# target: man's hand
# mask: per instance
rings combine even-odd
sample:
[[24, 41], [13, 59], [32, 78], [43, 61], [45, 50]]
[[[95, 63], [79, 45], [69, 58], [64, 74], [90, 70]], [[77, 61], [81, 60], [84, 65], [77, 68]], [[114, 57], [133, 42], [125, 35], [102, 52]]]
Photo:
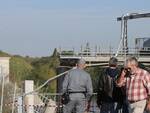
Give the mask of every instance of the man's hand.
[[125, 76], [126, 74], [124, 70], [120, 73], [122, 74], [120, 76], [116, 81], [116, 85], [119, 87], [121, 87], [125, 85]]
[[84, 111], [89, 112], [90, 108], [90, 102], [86, 102], [86, 110]]

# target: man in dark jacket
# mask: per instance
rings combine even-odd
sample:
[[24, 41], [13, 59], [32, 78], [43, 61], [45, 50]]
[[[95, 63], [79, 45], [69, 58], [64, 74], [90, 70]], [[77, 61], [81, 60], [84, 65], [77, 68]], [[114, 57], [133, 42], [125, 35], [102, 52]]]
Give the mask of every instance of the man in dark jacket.
[[115, 57], [111, 57], [113, 58], [110, 58], [109, 63], [109, 67], [104, 70], [104, 72], [102, 72], [102, 74], [99, 79], [98, 87], [98, 91], [97, 94], [98, 92], [97, 102], [98, 106], [102, 106], [100, 108], [100, 113], [118, 113], [118, 110], [117, 103], [121, 103], [122, 101], [121, 89], [117, 87], [116, 86], [115, 82], [117, 77], [118, 77], [119, 72], [118, 65], [117, 66], [118, 61]]

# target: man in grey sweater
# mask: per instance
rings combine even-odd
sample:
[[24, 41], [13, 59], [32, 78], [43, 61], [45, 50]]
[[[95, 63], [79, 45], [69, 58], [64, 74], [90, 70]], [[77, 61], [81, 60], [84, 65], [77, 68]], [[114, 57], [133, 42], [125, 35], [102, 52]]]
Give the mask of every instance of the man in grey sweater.
[[67, 92], [69, 93], [70, 101], [65, 105], [64, 109], [64, 113], [71, 113], [75, 108], [76, 112], [77, 113], [84, 113], [84, 112], [86, 108], [86, 102], [89, 101], [90, 98], [93, 92], [92, 82], [91, 79], [90, 75], [86, 72], [85, 73], [84, 69], [86, 66], [85, 61], [82, 59], [80, 59], [77, 64], [77, 68], [70, 71], [68, 73], [65, 77], [64, 79], [63, 86], [63, 93]]

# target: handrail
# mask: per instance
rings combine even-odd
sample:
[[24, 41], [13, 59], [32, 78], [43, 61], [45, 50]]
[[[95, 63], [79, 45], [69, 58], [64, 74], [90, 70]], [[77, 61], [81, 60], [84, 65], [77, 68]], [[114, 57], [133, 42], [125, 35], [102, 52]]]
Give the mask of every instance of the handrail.
[[23, 97], [25, 96], [36, 92], [42, 88], [47, 84], [52, 81], [62, 76], [67, 73], [71, 70], [73, 69], [71, 69], [69, 70], [64, 72], [53, 77], [48, 79], [48, 80], [37, 88], [33, 91], [26, 93], [20, 96]]

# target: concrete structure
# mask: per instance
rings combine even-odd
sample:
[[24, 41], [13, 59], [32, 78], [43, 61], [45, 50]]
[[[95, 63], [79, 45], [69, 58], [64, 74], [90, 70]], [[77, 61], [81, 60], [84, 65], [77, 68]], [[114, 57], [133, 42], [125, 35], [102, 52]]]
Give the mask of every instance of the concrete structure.
[[[135, 41], [135, 48], [130, 48], [127, 46], [127, 42], [124, 42], [124, 44], [120, 43], [119, 46], [119, 48], [117, 49], [111, 47], [109, 48], [102, 48], [95, 46], [95, 48], [90, 48], [89, 44], [86, 44], [86, 46], [81, 46], [81, 50], [80, 51], [76, 51], [72, 50], [72, 52], [70, 52], [71, 50], [67, 52], [66, 50], [61, 49], [61, 51], [59, 51], [60, 55], [60, 66], [68, 66], [72, 67], [76, 65], [77, 60], [83, 58], [89, 65], [90, 66], [98, 66], [96, 65], [103, 66], [108, 66], [108, 62], [111, 56], [112, 57], [117, 57], [121, 66], [125, 61], [128, 56], [134, 56], [138, 58], [139, 62], [145, 65], [146, 66], [150, 66], [150, 46], [148, 49], [147, 46], [148, 46], [150, 42], [150, 38], [136, 38]], [[144, 50], [141, 48], [145, 47], [146, 45], [146, 51], [144, 48]], [[126, 37], [127, 39], [126, 35], [125, 37], [121, 37], [124, 39]], [[121, 44], [123, 48], [121, 50]], [[65, 55], [64, 53], [65, 50]], [[124, 27], [126, 27], [125, 25]], [[122, 43], [122, 40], [121, 41]]]
[[[93, 56], [86, 57], [82, 56], [83, 57], [79, 56], [62, 56], [60, 57], [61, 61], [65, 62], [66, 61], [68, 63], [70, 63], [67, 61], [74, 61], [74, 66], [75, 64], [75, 63], [78, 59], [83, 58], [89, 65], [90, 67], [90, 65], [93, 66], [91, 65], [95, 66], [93, 65], [97, 66], [95, 65], [104, 66], [108, 65], [108, 62], [111, 56], [107, 55], [109, 56], [95, 56], [97, 57]], [[144, 56], [140, 56], [139, 58], [138, 56], [138, 60], [139, 62], [144, 64], [145, 65], [150, 65], [150, 57], [149, 56], [145, 56], [144, 58]], [[122, 64], [125, 60], [124, 56], [119, 56], [117, 57], [120, 64]], [[69, 65], [69, 64], [66, 65], [70, 66]]]
[[0, 79], [2, 79], [2, 75], [6, 76], [4, 77], [5, 79], [5, 83], [8, 83], [9, 81], [9, 66], [10, 62], [9, 64], [10, 57], [0, 57], [0, 70], [1, 74], [0, 75]]
[[[25, 101], [24, 102], [26, 106], [25, 105], [26, 109], [25, 107], [27, 113], [34, 113], [34, 95], [32, 94], [27, 95], [25, 97]], [[25, 80], [25, 89], [24, 89], [26, 94], [33, 91], [34, 89], [34, 81], [32, 80]]]

